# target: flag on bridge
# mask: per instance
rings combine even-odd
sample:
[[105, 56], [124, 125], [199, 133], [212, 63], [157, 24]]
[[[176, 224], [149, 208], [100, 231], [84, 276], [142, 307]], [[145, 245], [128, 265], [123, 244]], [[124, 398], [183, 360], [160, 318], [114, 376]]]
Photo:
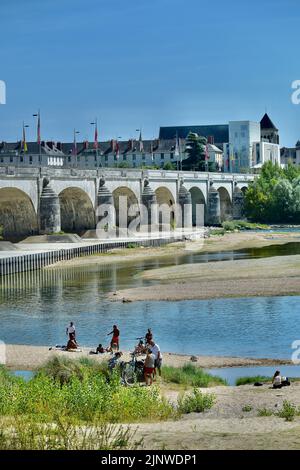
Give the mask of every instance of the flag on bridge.
[[94, 149], [97, 150], [98, 148], [98, 134], [97, 119], [95, 121], [95, 127], [94, 142]]

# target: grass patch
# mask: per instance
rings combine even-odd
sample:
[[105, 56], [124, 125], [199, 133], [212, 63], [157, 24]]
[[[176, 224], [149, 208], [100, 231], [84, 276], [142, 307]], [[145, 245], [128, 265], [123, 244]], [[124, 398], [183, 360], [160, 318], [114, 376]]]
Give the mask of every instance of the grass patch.
[[220, 377], [212, 375], [206, 372], [202, 369], [192, 364], [188, 363], [181, 367], [163, 366], [162, 371], [162, 375], [164, 382], [169, 383], [174, 383], [180, 385], [196, 387], [208, 387], [218, 385], [227, 385], [226, 381]]
[[247, 221], [239, 220], [233, 220], [229, 221], [224, 221], [222, 224], [223, 229], [227, 232], [239, 231], [246, 230], [265, 230], [270, 228], [268, 225], [256, 223], [252, 223]]
[[270, 382], [271, 382], [272, 378], [271, 377], [256, 375], [258, 376], [252, 376], [240, 377], [236, 379], [235, 385], [238, 386], [249, 384], [253, 384], [257, 382], [265, 383]]
[[223, 236], [226, 232], [227, 231], [223, 228], [217, 228], [215, 229], [211, 229], [209, 233], [211, 234], [209, 235]]

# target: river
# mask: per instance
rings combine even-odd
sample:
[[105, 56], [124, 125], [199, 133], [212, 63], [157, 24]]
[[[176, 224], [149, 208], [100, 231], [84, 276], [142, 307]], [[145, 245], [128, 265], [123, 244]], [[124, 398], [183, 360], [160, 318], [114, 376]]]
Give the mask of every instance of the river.
[[159, 258], [131, 263], [113, 263], [105, 265], [90, 265], [79, 268], [61, 268], [21, 274], [10, 278], [2, 279], [0, 297], [1, 340], [7, 343], [45, 345], [61, 344], [66, 342], [65, 327], [70, 320], [74, 321], [77, 327], [79, 344], [93, 347], [100, 342], [105, 345], [109, 342], [106, 334], [111, 330], [112, 324], [117, 323], [121, 331], [121, 344], [124, 349], [131, 349], [135, 343], [136, 337], [143, 335], [148, 327], [152, 328], [156, 339], [163, 350], [177, 353], [213, 355], [290, 358], [292, 352], [291, 345], [294, 340], [300, 339], [299, 297], [266, 297], [205, 300], [199, 301], [118, 303], [106, 300], [107, 292], [129, 287], [146, 285], [150, 282], [141, 280], [138, 275], [142, 270], [176, 264], [252, 258], [300, 253], [300, 242], [266, 247], [226, 252], [180, 255], [170, 258]]

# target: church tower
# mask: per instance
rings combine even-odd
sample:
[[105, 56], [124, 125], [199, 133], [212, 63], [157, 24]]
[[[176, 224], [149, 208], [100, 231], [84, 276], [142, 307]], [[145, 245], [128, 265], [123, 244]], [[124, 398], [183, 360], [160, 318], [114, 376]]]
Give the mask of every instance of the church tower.
[[261, 140], [265, 142], [271, 142], [269, 143], [279, 144], [279, 132], [269, 117], [267, 113], [265, 113], [265, 114], [260, 122], [261, 132]]

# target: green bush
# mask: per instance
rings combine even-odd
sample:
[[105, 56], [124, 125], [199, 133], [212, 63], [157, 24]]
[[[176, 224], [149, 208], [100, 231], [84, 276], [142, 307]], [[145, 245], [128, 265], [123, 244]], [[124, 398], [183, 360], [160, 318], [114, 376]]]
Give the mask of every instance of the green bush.
[[214, 405], [216, 399], [214, 394], [203, 393], [197, 389], [193, 389], [193, 394], [187, 394], [183, 396], [178, 398], [178, 411], [182, 414], [186, 414], [194, 412], [199, 413], [209, 409]]
[[217, 385], [226, 385], [227, 383], [225, 380], [217, 376], [213, 376], [202, 369], [198, 367], [193, 364], [188, 363], [181, 367], [163, 366], [162, 371], [162, 375], [165, 382], [179, 384], [188, 386], [199, 387], [207, 387]]
[[2, 370], [0, 374], [0, 415], [12, 416], [29, 415], [34, 415], [38, 421], [49, 422], [59, 416], [63, 419], [68, 419], [70, 423], [90, 422], [96, 419], [100, 422], [134, 422], [142, 420], [160, 420], [174, 416], [174, 409], [169, 402], [160, 396], [159, 391], [156, 387], [141, 387], [137, 384], [127, 388], [121, 385], [119, 372], [115, 371], [108, 377], [96, 361], [80, 360], [51, 360], [29, 382], [19, 377], [14, 377]]

